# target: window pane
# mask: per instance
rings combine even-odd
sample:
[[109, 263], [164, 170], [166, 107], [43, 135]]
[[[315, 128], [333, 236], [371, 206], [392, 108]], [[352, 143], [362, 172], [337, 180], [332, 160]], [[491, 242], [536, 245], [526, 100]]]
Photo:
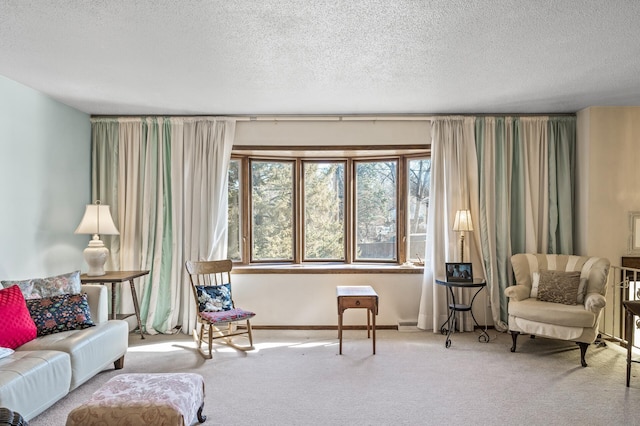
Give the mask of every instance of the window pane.
[[357, 239], [356, 260], [397, 260], [396, 236], [397, 162], [392, 161], [356, 162], [356, 235]]
[[228, 258], [237, 261], [241, 260], [241, 218], [240, 199], [241, 177], [240, 169], [241, 165], [239, 160], [231, 160], [228, 173]]
[[252, 234], [252, 260], [293, 260], [293, 169], [293, 162], [257, 161], [252, 161], [251, 166]]
[[408, 191], [409, 191], [407, 211], [408, 215], [407, 250], [407, 259], [413, 261], [425, 260], [425, 245], [428, 214], [429, 193], [430, 183], [430, 173], [431, 163], [430, 159], [425, 158], [423, 159], [413, 159], [409, 160], [408, 180]]
[[344, 239], [344, 163], [323, 163], [305, 162], [303, 164], [304, 176], [304, 260], [344, 260], [345, 256]]

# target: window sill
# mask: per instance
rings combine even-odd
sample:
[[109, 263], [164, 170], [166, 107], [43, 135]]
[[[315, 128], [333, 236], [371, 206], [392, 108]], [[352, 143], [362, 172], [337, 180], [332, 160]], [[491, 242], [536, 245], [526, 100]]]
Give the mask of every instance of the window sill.
[[233, 273], [238, 274], [368, 274], [372, 273], [405, 274], [422, 274], [424, 270], [423, 266], [382, 265], [378, 264], [252, 264], [250, 265], [234, 265], [233, 269]]

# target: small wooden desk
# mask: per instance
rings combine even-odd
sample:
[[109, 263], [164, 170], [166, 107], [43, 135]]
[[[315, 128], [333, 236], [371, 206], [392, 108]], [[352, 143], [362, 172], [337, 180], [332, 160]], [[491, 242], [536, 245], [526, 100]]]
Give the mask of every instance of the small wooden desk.
[[85, 284], [94, 283], [100, 284], [111, 283], [111, 319], [125, 319], [133, 314], [116, 314], [116, 284], [129, 281], [132, 298], [139, 331], [142, 339], [144, 338], [141, 322], [139, 305], [133, 279], [149, 274], [149, 270], [142, 270], [140, 271], [106, 271], [105, 275], [99, 276], [89, 276], [83, 273], [80, 277], [81, 283]]
[[342, 338], [343, 312], [349, 308], [363, 308], [367, 309], [367, 338], [372, 337], [370, 332], [372, 329], [373, 340], [373, 354], [376, 354], [376, 342], [375, 338], [376, 324], [376, 316], [378, 313], [378, 295], [371, 286], [336, 286], [338, 313], [338, 326], [339, 348], [339, 353], [342, 354]]

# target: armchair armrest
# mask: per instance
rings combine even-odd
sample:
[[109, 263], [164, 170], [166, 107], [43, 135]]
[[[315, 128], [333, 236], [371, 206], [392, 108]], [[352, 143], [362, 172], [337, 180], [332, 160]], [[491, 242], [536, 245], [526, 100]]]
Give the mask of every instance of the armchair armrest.
[[516, 301], [520, 301], [526, 299], [530, 297], [531, 289], [527, 286], [520, 284], [509, 286], [509, 287], [505, 288], [504, 293], [506, 296]]
[[90, 309], [92, 321], [97, 324], [107, 321], [109, 317], [108, 298], [108, 291], [106, 286], [99, 284], [81, 284], [81, 291], [86, 294]]
[[602, 295], [598, 293], [592, 293], [594, 292], [586, 294], [584, 303], [585, 305], [585, 309], [596, 314], [598, 314], [601, 309], [605, 307], [606, 303], [606, 298]]

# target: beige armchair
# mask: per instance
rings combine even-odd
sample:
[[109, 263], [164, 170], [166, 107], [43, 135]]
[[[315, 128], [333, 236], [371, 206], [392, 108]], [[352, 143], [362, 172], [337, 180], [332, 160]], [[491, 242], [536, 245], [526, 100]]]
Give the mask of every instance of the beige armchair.
[[597, 337], [601, 312], [606, 303], [605, 294], [610, 262], [605, 258], [565, 255], [542, 254], [516, 254], [511, 258], [516, 284], [505, 289], [505, 295], [509, 298], [508, 309], [508, 323], [513, 342], [510, 352], [515, 352], [518, 334], [527, 334], [577, 342], [581, 351], [581, 365], [586, 368], [585, 356], [587, 348]]

